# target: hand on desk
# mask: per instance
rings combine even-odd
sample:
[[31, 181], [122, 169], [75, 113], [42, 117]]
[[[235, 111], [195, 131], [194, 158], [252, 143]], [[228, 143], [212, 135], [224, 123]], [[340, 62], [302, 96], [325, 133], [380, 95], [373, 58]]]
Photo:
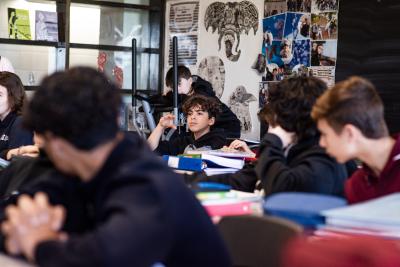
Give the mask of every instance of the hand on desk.
[[7, 220], [2, 225], [2, 231], [6, 238], [5, 245], [8, 252], [13, 255], [24, 254], [29, 260], [33, 261], [35, 249], [40, 242], [50, 240], [66, 240], [66, 235], [58, 232], [62, 226], [64, 220], [65, 214], [64, 208], [60, 206], [52, 206], [49, 204], [47, 196], [43, 193], [38, 193], [32, 198], [26, 195], [21, 196], [18, 200], [17, 205], [9, 205], [6, 209]]
[[8, 161], [9, 160], [14, 156], [22, 156], [37, 157], [39, 154], [39, 147], [36, 145], [28, 145], [26, 146], [22, 146], [18, 148], [10, 149], [7, 154], [6, 156]]
[[230, 143], [229, 147], [224, 146], [222, 150], [227, 149], [229, 152], [229, 149], [232, 149], [241, 151], [247, 153], [253, 157], [255, 157], [256, 156], [254, 152], [250, 149], [246, 143], [246, 142], [237, 139]]

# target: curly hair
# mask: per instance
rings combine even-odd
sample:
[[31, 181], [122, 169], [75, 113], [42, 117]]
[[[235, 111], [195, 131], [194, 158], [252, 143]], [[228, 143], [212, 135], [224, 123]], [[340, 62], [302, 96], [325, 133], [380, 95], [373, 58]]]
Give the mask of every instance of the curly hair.
[[186, 100], [182, 106], [182, 109], [185, 115], [186, 116], [187, 116], [190, 110], [195, 107], [200, 106], [203, 111], [208, 112], [209, 119], [210, 118], [215, 117], [220, 113], [221, 109], [220, 105], [214, 98], [203, 96], [205, 95], [195, 94], [197, 95], [193, 95]]
[[117, 119], [121, 102], [120, 94], [116, 85], [110, 83], [104, 75], [91, 68], [85, 67], [78, 67], [62, 72], [57, 72], [45, 78], [42, 82], [24, 111], [23, 123], [26, 128], [42, 134], [48, 132], [65, 139], [78, 148], [88, 150], [115, 137], [118, 130]]
[[326, 83], [315, 77], [303, 77], [295, 77], [284, 80], [275, 86], [271, 86], [269, 90], [268, 102], [260, 112], [260, 116], [266, 120], [270, 125], [274, 126], [278, 125], [287, 131], [295, 133], [298, 141], [318, 135], [317, 127], [310, 114], [313, 106], [317, 99], [327, 88]]
[[0, 72], [0, 85], [6, 88], [7, 89], [8, 97], [8, 102], [10, 109], [11, 112], [14, 112], [19, 115], [23, 112], [22, 111], [23, 107], [26, 101], [26, 96], [24, 87], [19, 77], [15, 74], [10, 72], [4, 71], [5, 72]]

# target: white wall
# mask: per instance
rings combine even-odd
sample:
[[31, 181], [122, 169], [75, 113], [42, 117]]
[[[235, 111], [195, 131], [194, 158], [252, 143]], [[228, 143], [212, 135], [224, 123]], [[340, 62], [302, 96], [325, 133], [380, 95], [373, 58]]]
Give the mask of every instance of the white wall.
[[[264, 5], [264, 0], [252, 0], [251, 2], [256, 6], [259, 13], [259, 27], [255, 36], [252, 28], [248, 34], [242, 33], [240, 37], [240, 42], [239, 49], [241, 49], [241, 54], [239, 60], [235, 62], [228, 60], [226, 56], [223, 41], [221, 43], [221, 50], [218, 52], [218, 40], [219, 36], [216, 32], [212, 34], [211, 27], [207, 33], [204, 24], [204, 15], [207, 7], [212, 3], [217, 2], [210, 0], [201, 0], [199, 14], [199, 32], [198, 55], [197, 66], [191, 68], [192, 73], [196, 74], [198, 65], [202, 59], [208, 56], [217, 56], [222, 59], [225, 66], [225, 83], [224, 92], [220, 100], [228, 104], [228, 99], [237, 86], [242, 85], [247, 89], [247, 92], [252, 94], [258, 99], [250, 103], [250, 111], [253, 128], [251, 132], [246, 133], [242, 133], [242, 138], [246, 138], [259, 140], [259, 135], [260, 129], [257, 117], [258, 107], [258, 101], [259, 84], [261, 77], [251, 68], [261, 50], [262, 38], [262, 24]], [[164, 76], [169, 67], [167, 58], [169, 51], [165, 51], [165, 67]], [[166, 17], [166, 31], [168, 26], [168, 17]], [[182, 2], [191, 2], [187, 0], [182, 0]], [[218, 1], [225, 3], [229, 1]], [[231, 2], [240, 2], [238, 1], [230, 1]], [[169, 42], [166, 38], [165, 42]]]

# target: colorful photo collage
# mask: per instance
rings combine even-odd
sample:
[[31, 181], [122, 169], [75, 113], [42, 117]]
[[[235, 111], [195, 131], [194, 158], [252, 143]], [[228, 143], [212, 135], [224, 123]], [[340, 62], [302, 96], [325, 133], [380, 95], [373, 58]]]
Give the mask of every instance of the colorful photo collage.
[[263, 36], [262, 51], [266, 61], [266, 73], [262, 81], [278, 81], [291, 76], [305, 74], [310, 74], [321, 78], [328, 82], [330, 86], [334, 84], [337, 53], [338, 23], [338, 16], [339, 0], [264, 0]]

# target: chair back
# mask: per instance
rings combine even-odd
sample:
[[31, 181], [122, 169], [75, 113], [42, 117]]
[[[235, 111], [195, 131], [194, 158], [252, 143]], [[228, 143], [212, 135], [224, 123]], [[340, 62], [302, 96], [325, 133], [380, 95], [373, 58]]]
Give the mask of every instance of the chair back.
[[248, 215], [242, 216], [230, 216], [222, 218], [218, 225], [221, 234], [231, 255], [233, 266], [250, 267], [276, 267], [280, 266], [281, 252], [288, 241], [302, 232], [302, 227], [294, 223], [284, 219], [268, 216], [261, 217]]

